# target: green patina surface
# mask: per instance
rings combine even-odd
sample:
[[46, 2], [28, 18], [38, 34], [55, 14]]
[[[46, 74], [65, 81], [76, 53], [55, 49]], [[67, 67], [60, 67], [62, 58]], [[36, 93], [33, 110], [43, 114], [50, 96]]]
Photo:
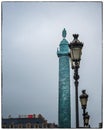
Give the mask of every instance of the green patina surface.
[[60, 44], [60, 47], [58, 51], [57, 49], [57, 54], [59, 58], [59, 103], [58, 110], [59, 108], [58, 113], [58, 124], [60, 128], [71, 128], [71, 115], [70, 100], [70, 73], [69, 58], [69, 52], [68, 41], [65, 39], [66, 35], [65, 28], [62, 33], [63, 39]]

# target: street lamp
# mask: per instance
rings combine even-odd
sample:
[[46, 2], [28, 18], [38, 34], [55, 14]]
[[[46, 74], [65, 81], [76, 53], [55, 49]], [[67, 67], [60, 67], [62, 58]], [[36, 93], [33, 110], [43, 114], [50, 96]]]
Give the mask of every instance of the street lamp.
[[79, 84], [78, 79], [79, 79], [78, 70], [80, 63], [82, 52], [83, 43], [78, 40], [78, 36], [80, 35], [77, 34], [73, 34], [74, 40], [69, 44], [70, 52], [71, 61], [72, 69], [74, 69], [74, 76], [73, 77], [75, 81], [74, 84], [75, 82], [75, 95], [76, 101], [75, 99], [76, 109], [76, 128], [80, 127], [79, 126], [79, 116], [78, 101], [78, 82]]
[[82, 108], [82, 109], [86, 109], [88, 99], [88, 95], [86, 94], [86, 90], [82, 90], [82, 94], [80, 96], [80, 100]]
[[85, 112], [86, 108], [88, 99], [88, 95], [86, 94], [86, 90], [82, 90], [82, 94], [80, 96], [80, 100], [83, 111], [83, 115], [84, 125], [85, 127], [87, 120], [88, 122], [88, 115], [86, 115], [86, 110]]
[[85, 127], [89, 127], [90, 126], [89, 123], [90, 115], [89, 117], [88, 112], [86, 112], [85, 115]]

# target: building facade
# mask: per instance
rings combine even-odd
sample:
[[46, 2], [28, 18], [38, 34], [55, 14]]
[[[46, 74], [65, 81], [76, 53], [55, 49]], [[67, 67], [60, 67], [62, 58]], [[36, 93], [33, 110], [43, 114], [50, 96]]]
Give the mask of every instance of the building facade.
[[36, 116], [35, 114], [33, 115], [24, 116], [20, 116], [17, 118], [12, 118], [10, 117], [6, 119], [2, 119], [2, 128], [57, 128], [57, 125], [54, 123], [48, 123], [46, 119], [45, 121], [45, 118], [40, 114]]
[[57, 54], [59, 58], [59, 97], [58, 112], [58, 126], [61, 128], [71, 128], [71, 115], [70, 100], [70, 72], [69, 57], [69, 52], [68, 41], [65, 39], [66, 35], [66, 30], [64, 29], [62, 33], [63, 40], [61, 41], [59, 46], [60, 46], [58, 50], [57, 49]]

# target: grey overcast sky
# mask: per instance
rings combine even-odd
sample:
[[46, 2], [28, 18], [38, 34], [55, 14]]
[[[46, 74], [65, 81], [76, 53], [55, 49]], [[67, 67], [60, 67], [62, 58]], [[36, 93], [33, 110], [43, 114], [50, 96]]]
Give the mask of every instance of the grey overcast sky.
[[[9, 113], [14, 117], [18, 117], [18, 115], [38, 114], [41, 113], [49, 122], [53, 122], [58, 123], [58, 58], [56, 52], [62, 38], [61, 36], [63, 28], [66, 28], [67, 32], [67, 36], [66, 38], [70, 43], [73, 39], [72, 34], [77, 33], [79, 34], [79, 40], [85, 44], [82, 51], [82, 58], [80, 67], [79, 72], [80, 77], [79, 82], [79, 95], [81, 94], [81, 90], [85, 89], [89, 96], [87, 110], [90, 116], [90, 123], [91, 127], [98, 127], [99, 122], [102, 122], [102, 58], [102, 2], [2, 2], [2, 56], [3, 86], [2, 111], [3, 117], [8, 117]], [[73, 70], [70, 70], [71, 90], [71, 114], [72, 118], [71, 121], [72, 127], [75, 127], [75, 91], [73, 76]], [[83, 126], [82, 117], [82, 110], [79, 102], [80, 126]]]

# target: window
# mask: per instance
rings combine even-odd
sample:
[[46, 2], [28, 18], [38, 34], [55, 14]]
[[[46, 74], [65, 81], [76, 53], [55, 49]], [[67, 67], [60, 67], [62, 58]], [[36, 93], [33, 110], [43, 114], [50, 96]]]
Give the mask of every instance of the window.
[[6, 124], [4, 124], [3, 123], [2, 128], [6, 128]]
[[32, 127], [31, 123], [27, 123], [26, 126], [26, 128], [31, 128]]
[[39, 128], [39, 126], [40, 125], [36, 124], [35, 123], [34, 128]]
[[9, 128], [14, 128], [14, 125], [12, 123], [10, 126], [9, 124]]
[[18, 128], [23, 128], [23, 125], [22, 124], [18, 124]]
[[47, 123], [43, 124], [43, 128], [47, 128], [47, 124], [45, 124]]

